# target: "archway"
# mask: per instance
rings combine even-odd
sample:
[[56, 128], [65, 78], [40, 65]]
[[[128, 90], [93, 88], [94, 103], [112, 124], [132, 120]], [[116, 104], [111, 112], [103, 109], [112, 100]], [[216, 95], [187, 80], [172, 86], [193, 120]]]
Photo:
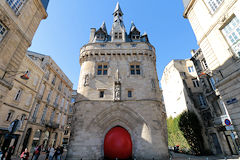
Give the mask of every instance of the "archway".
[[131, 158], [132, 154], [132, 142], [131, 137], [128, 131], [125, 129], [119, 126], [117, 126], [108, 131], [108, 132], [105, 137], [104, 142], [104, 157], [108, 159], [127, 159]]

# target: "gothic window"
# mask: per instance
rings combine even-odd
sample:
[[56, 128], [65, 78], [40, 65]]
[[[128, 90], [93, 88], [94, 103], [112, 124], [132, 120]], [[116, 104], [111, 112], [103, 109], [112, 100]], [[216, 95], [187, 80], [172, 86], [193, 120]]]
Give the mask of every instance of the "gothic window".
[[140, 65], [138, 64], [131, 64], [130, 67], [130, 71], [131, 75], [140, 75], [141, 74]]
[[99, 98], [104, 98], [104, 91], [99, 91]]
[[199, 84], [198, 79], [192, 79], [192, 80], [194, 87], [199, 87]]
[[211, 13], [214, 13], [224, 0], [205, 0], [205, 2], [211, 11]]
[[16, 94], [14, 99], [15, 101], [19, 101], [21, 97], [23, 90], [21, 89], [19, 89]]
[[222, 31], [228, 42], [231, 46], [231, 48], [237, 56], [240, 56], [240, 46], [239, 48], [240, 40], [240, 20], [236, 17], [234, 17], [222, 30]]
[[18, 15], [20, 10], [21, 10], [22, 7], [26, 0], [6, 0], [9, 5], [16, 14]]
[[12, 119], [14, 112], [15, 111], [10, 110], [7, 115], [6, 121], [9, 121], [9, 123]]
[[2, 24], [0, 20], [0, 42], [6, 34], [7, 33], [7, 29], [3, 23]]
[[106, 64], [98, 64], [97, 73], [97, 75], [107, 75], [108, 69], [108, 65]]

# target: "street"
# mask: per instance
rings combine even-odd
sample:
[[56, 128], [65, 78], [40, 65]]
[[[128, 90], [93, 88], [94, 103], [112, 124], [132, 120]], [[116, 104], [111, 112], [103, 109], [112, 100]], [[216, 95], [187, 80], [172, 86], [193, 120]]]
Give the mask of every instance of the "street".
[[[175, 153], [171, 152], [172, 156], [173, 157], [169, 159], [172, 160], [236, 160], [240, 159], [239, 156], [223, 157], [225, 156], [195, 156], [178, 153]], [[38, 160], [45, 160], [45, 155], [46, 157], [45, 153], [42, 153], [39, 158]], [[20, 160], [19, 156], [18, 158], [16, 158], [18, 157], [13, 157], [12, 160]], [[64, 152], [63, 156], [63, 160], [65, 160], [66, 152]], [[31, 159], [31, 156], [30, 157]]]

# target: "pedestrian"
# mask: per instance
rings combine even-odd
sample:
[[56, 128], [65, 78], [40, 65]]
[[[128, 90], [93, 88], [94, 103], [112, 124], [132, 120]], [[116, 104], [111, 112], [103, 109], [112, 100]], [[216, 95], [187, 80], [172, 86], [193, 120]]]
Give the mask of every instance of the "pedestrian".
[[60, 146], [58, 146], [55, 152], [55, 159], [60, 160], [61, 160], [61, 150]]
[[32, 156], [33, 160], [37, 160], [39, 157], [41, 152], [42, 146], [40, 146], [42, 145], [38, 146], [35, 150], [33, 154], [33, 158]]
[[23, 151], [25, 152], [22, 152], [21, 157], [20, 155], [21, 160], [28, 160], [29, 156], [29, 153], [27, 148]]
[[53, 160], [54, 154], [55, 154], [55, 150], [52, 146], [50, 149], [49, 156], [49, 160]]
[[51, 147], [50, 145], [46, 150], [46, 155], [45, 160], [48, 160], [49, 158], [49, 154]]
[[13, 146], [9, 147], [9, 148], [7, 152], [6, 160], [11, 160], [11, 156], [12, 156], [14, 152], [14, 148], [16, 147]]

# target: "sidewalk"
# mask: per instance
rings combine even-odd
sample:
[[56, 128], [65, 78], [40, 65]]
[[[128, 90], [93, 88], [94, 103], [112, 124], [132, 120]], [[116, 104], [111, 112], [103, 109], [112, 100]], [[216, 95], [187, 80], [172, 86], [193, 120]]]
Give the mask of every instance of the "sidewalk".
[[[42, 152], [39, 157], [38, 160], [45, 160], [46, 154], [43, 152]], [[12, 156], [11, 160], [20, 160], [20, 154], [18, 157], [14, 156]], [[62, 156], [62, 160], [65, 160], [66, 154], [68, 152], [64, 152]], [[30, 154], [29, 160], [31, 160], [32, 156], [32, 154]]]
[[173, 156], [171, 160], [240, 160], [239, 156], [235, 155], [237, 156], [226, 156], [228, 157], [220, 156], [195, 156], [183, 154], [178, 153], [174, 153], [172, 154]]

